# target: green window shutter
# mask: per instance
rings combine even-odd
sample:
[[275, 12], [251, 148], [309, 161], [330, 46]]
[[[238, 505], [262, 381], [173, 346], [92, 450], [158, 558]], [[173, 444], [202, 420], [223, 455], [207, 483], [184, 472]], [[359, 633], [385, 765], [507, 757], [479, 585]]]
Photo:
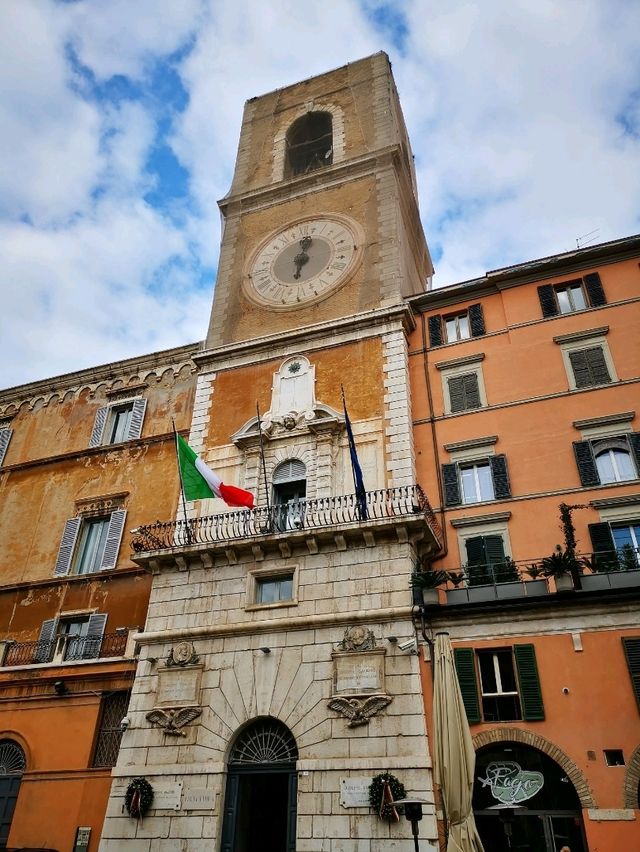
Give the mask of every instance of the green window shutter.
[[473, 337], [481, 336], [485, 334], [485, 325], [482, 306], [480, 303], [469, 305], [468, 314], [471, 335]]
[[454, 651], [454, 657], [457, 675], [463, 702], [468, 721], [471, 724], [481, 722], [481, 717], [477, 686], [475, 666], [475, 655], [473, 649], [465, 648], [456, 648]]
[[447, 380], [448, 384], [451, 412], [454, 413], [481, 407], [481, 402], [477, 375], [473, 373], [465, 375], [451, 377]]
[[506, 498], [511, 497], [511, 491], [505, 455], [502, 454], [489, 457], [494, 490], [494, 495], [496, 499]]
[[466, 539], [465, 544], [467, 559], [467, 565], [482, 565], [486, 564], [486, 559], [485, 536], [478, 536]]
[[594, 273], [584, 276], [584, 282], [588, 296], [590, 305], [594, 307], [599, 306], [606, 305], [607, 303], [606, 297], [602, 285], [600, 277], [598, 273]]
[[8, 428], [0, 428], [0, 465], [4, 464], [4, 459], [8, 448], [12, 433], [12, 430]]
[[624, 638], [622, 639], [625, 656], [630, 676], [635, 697], [640, 711], [640, 637]]
[[589, 533], [591, 540], [594, 553], [607, 553], [611, 554], [615, 549], [613, 538], [610, 527], [608, 523], [596, 523], [588, 525]]
[[442, 332], [442, 326], [441, 315], [434, 315], [428, 318], [428, 326], [430, 345], [434, 347], [442, 345], [443, 341]]
[[581, 483], [584, 486], [590, 486], [599, 485], [600, 481], [590, 441], [580, 441], [578, 442], [573, 442], [573, 447]]
[[543, 721], [545, 717], [541, 688], [536, 662], [535, 649], [532, 644], [521, 644], [513, 647], [518, 677], [523, 720], [531, 721]]
[[610, 383], [611, 379], [604, 355], [604, 352], [601, 346], [598, 346], [584, 351], [589, 365], [589, 369], [592, 377], [592, 383], [597, 385]]
[[465, 409], [467, 410], [481, 407], [481, 403], [478, 380], [477, 374], [474, 373], [463, 376], [465, 401]]
[[491, 564], [502, 563], [505, 558], [504, 543], [501, 535], [488, 535], [484, 537], [484, 544], [487, 562]]
[[456, 463], [442, 464], [442, 472], [444, 491], [444, 501], [446, 506], [454, 506], [461, 504], [461, 497], [458, 476], [458, 467]]
[[558, 315], [558, 308], [553, 285], [544, 285], [537, 288], [542, 311], [543, 317], [548, 317]]

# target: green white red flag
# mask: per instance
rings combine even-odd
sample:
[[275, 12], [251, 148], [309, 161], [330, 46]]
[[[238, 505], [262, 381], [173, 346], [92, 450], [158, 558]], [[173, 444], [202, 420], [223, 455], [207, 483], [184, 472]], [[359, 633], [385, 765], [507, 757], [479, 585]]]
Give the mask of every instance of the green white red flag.
[[227, 505], [234, 507], [244, 507], [250, 509], [254, 507], [254, 498], [251, 493], [235, 486], [225, 485], [217, 474], [208, 467], [182, 437], [176, 433], [178, 462], [180, 467], [183, 491], [185, 500], [194, 500], [218, 497], [224, 500]]

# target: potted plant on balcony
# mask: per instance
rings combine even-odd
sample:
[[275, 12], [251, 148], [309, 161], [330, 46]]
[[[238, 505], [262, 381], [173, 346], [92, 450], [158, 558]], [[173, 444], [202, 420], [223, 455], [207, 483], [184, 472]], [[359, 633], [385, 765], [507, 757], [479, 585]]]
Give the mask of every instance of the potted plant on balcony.
[[446, 583], [449, 579], [449, 572], [442, 570], [433, 570], [429, 569], [424, 571], [415, 570], [411, 576], [410, 582], [411, 588], [421, 596], [421, 601], [416, 599], [417, 595], [413, 597], [415, 603], [422, 603], [426, 606], [438, 604], [439, 602], [438, 588]]
[[546, 595], [548, 592], [548, 587], [544, 570], [539, 564], [534, 563], [525, 568], [524, 572], [530, 579], [525, 584], [525, 596], [533, 596]]
[[586, 567], [590, 568], [593, 573], [583, 576], [582, 581], [584, 589], [622, 588], [637, 586], [640, 582], [640, 578], [638, 570], [639, 566], [635, 550], [631, 545], [624, 545], [620, 550], [594, 554], [592, 560], [585, 560]]
[[468, 590], [467, 588], [463, 586], [465, 582], [465, 575], [463, 570], [448, 572], [448, 580], [455, 587], [452, 589], [447, 589], [447, 603], [450, 604], [466, 603], [469, 601]]
[[567, 549], [563, 550], [561, 546], [557, 545], [555, 551], [549, 556], [544, 558], [541, 563], [545, 576], [554, 578], [557, 592], [569, 591], [574, 589], [574, 573], [580, 573], [585, 561], [576, 556], [572, 550]]

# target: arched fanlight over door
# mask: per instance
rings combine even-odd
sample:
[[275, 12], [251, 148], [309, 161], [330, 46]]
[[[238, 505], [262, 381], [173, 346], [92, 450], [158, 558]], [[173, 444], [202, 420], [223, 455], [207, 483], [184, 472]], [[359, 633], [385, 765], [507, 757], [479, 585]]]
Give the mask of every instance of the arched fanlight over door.
[[15, 742], [10, 739], [0, 740], [0, 775], [22, 775], [26, 768], [26, 761], [24, 752], [20, 746]]
[[298, 757], [298, 753], [294, 737], [286, 726], [277, 720], [273, 719], [264, 719], [255, 722], [243, 731], [234, 745], [229, 761], [230, 765], [242, 766], [254, 765], [295, 763]]

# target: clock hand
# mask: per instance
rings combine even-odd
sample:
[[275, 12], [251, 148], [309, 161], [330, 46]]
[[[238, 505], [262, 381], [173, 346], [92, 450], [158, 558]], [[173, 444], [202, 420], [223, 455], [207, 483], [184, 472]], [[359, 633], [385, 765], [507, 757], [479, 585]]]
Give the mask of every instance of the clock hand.
[[300, 253], [296, 254], [293, 260], [296, 270], [294, 277], [296, 280], [300, 278], [302, 267], [309, 261], [309, 257], [307, 250], [313, 242], [311, 237], [305, 236], [299, 243], [302, 250]]

